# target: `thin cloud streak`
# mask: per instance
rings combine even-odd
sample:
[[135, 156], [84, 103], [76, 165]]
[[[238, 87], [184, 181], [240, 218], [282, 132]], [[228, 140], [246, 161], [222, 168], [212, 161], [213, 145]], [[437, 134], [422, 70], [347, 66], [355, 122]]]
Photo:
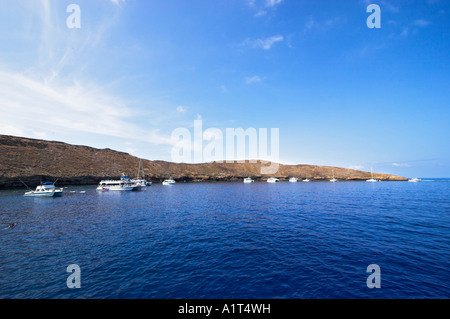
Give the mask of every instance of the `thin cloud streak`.
[[281, 35], [277, 35], [266, 38], [253, 40], [247, 39], [243, 44], [248, 45], [254, 48], [260, 48], [266, 50], [270, 50], [274, 44], [278, 42], [282, 42], [285, 38]]

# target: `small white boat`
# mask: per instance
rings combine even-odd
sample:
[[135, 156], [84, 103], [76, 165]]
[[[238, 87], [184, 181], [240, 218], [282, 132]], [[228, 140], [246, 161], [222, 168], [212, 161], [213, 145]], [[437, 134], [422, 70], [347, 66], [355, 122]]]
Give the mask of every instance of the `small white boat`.
[[298, 179], [294, 177], [291, 177], [289, 180], [289, 182], [294, 183], [298, 182]]
[[134, 179], [130, 181], [134, 183], [139, 187], [143, 187], [144, 188], [148, 186], [151, 186], [152, 184], [152, 182], [148, 182], [146, 179]]
[[270, 177], [267, 181], [269, 183], [278, 183], [280, 180], [279, 179], [274, 177]]
[[366, 182], [378, 182], [378, 180], [374, 179], [373, 176], [373, 172], [371, 168], [371, 179], [366, 180]]
[[30, 191], [25, 193], [24, 196], [31, 197], [61, 197], [63, 194], [63, 188], [56, 188], [53, 182], [41, 182], [39, 186], [37, 186], [35, 191]]
[[409, 179], [408, 182], [419, 182], [422, 180], [418, 178], [411, 178], [413, 179]]
[[310, 180], [306, 178], [306, 179], [303, 180], [303, 182], [310, 182]]
[[338, 181], [334, 176], [334, 170], [332, 171], [333, 173], [333, 178], [329, 181], [332, 182], [337, 182]]
[[140, 190], [141, 187], [137, 186], [128, 176], [123, 175], [120, 180], [102, 180], [99, 184], [97, 188], [97, 191], [136, 191]]
[[252, 183], [255, 181], [249, 177], [248, 178], [244, 178], [244, 183]]
[[164, 180], [162, 183], [162, 185], [168, 186], [175, 185], [176, 183], [176, 181], [172, 179], [166, 179], [168, 180]]

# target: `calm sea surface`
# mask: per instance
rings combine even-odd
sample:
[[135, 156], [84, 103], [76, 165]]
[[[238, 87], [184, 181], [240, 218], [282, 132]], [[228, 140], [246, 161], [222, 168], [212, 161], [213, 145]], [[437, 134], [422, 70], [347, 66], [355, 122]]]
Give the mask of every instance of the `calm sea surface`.
[[[396, 182], [368, 183], [364, 182], [256, 183], [180, 183], [172, 187], [155, 184], [143, 192], [105, 193], [97, 192], [94, 187], [68, 187], [62, 198], [25, 198], [22, 191], [0, 191], [0, 298], [288, 298], [450, 298], [450, 181], [425, 181], [420, 183]], [[69, 274], [66, 270], [72, 263], [81, 267], [81, 289], [68, 289], [66, 282]], [[368, 289], [366, 283], [370, 263], [381, 267], [381, 288]], [[14, 229], [5, 229], [8, 223], [18, 223]]]

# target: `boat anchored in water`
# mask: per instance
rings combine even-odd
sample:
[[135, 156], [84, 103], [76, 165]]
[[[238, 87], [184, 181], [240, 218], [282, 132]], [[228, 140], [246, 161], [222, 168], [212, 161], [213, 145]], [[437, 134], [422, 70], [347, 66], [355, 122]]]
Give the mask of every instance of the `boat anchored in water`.
[[269, 183], [278, 183], [280, 180], [279, 179], [274, 177], [270, 177], [267, 181]]
[[140, 190], [141, 187], [139, 186], [135, 183], [127, 176], [123, 175], [120, 180], [102, 180], [99, 184], [97, 188], [97, 191], [136, 191]]
[[25, 193], [24, 196], [31, 197], [61, 197], [63, 194], [63, 188], [56, 188], [53, 182], [41, 182], [39, 186], [37, 186], [35, 191], [31, 190]]
[[306, 179], [303, 180], [303, 182], [310, 182], [310, 180], [306, 178]]
[[336, 182], [339, 181], [335, 178], [334, 174], [334, 170], [332, 170], [333, 178], [329, 181], [332, 182]]
[[419, 182], [422, 180], [418, 178], [411, 178], [413, 179], [409, 179], [408, 182]]
[[244, 183], [252, 183], [255, 181], [249, 177], [246, 178], [244, 178]]
[[366, 182], [378, 182], [378, 180], [374, 179], [373, 176], [373, 171], [371, 168], [371, 179], [366, 180]]
[[[136, 186], [141, 187], [144, 189], [148, 186], [152, 186], [152, 182], [148, 182], [145, 178], [144, 170], [142, 162], [142, 161], [140, 158], [139, 164], [137, 176], [135, 179], [131, 180], [132, 183], [136, 184]], [[141, 176], [142, 173], [142, 178]]]
[[162, 184], [163, 185], [168, 186], [175, 185], [176, 183], [176, 181], [172, 179], [167, 179], [163, 181]]
[[291, 177], [289, 180], [289, 182], [294, 183], [298, 182], [298, 179], [295, 177]]

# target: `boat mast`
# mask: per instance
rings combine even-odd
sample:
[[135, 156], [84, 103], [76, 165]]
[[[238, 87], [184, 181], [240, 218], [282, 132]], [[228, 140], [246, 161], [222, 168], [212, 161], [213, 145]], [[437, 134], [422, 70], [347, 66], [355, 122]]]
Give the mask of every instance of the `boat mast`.
[[140, 179], [141, 179], [141, 175], [140, 174], [142, 170], [142, 176], [143, 180], [145, 178], [145, 174], [143, 166], [142, 159], [140, 159], [138, 169], [138, 174], [137, 178]]

